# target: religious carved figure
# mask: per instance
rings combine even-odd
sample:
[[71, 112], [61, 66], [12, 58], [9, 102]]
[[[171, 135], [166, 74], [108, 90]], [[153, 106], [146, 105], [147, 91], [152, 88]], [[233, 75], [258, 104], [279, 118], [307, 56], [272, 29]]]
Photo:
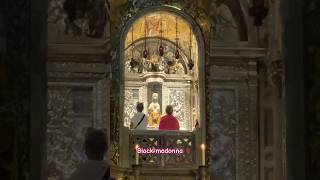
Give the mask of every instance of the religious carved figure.
[[109, 15], [107, 10], [110, 6], [108, 1], [98, 0], [49, 0], [48, 9], [48, 22], [56, 25], [59, 32], [66, 35], [70, 35], [74, 37], [82, 37], [100, 38], [104, 36], [106, 32], [105, 30], [106, 22], [108, 22]]
[[152, 96], [152, 101], [149, 106], [148, 109], [148, 127], [158, 127], [160, 120], [161, 115], [160, 110], [160, 106], [158, 102], [158, 93], [153, 93]]

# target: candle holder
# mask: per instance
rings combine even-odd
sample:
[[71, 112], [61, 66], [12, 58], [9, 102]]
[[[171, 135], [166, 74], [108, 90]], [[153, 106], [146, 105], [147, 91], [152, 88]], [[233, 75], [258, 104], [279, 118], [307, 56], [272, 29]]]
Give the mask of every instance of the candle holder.
[[198, 170], [199, 172], [199, 174], [201, 178], [201, 180], [206, 180], [207, 174], [207, 166], [203, 165], [200, 165]]
[[138, 150], [139, 146], [137, 143], [135, 146], [135, 164], [138, 165], [139, 163], [139, 155]]
[[205, 155], [205, 144], [201, 144], [201, 166], [205, 166], [206, 165], [206, 161], [205, 163], [206, 160]]
[[138, 164], [133, 164], [132, 166], [133, 172], [134, 180], [139, 180], [140, 175], [141, 171], [141, 165], [140, 164], [136, 165]]

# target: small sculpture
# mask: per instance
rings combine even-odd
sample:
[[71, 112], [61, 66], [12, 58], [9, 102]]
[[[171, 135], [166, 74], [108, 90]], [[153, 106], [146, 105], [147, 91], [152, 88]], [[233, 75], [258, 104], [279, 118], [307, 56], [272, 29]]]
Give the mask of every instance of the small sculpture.
[[153, 93], [152, 96], [152, 101], [149, 106], [148, 109], [148, 127], [158, 127], [158, 126], [160, 122], [161, 113], [160, 112], [160, 106], [158, 102], [158, 93]]

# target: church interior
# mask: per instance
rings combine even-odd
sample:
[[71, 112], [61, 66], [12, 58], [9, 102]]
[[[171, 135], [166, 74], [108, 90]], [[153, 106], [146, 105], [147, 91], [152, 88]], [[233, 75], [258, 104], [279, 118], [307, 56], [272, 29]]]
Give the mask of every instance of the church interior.
[[[107, 149], [104, 159], [110, 171], [109, 178], [122, 180], [318, 180], [320, 175], [320, 2], [315, 0], [26, 0], [1, 0], [0, 7], [0, 180], [69, 180], [80, 164], [87, 160], [84, 145], [88, 132], [97, 129], [105, 132]], [[168, 111], [168, 104], [172, 109], [171, 114], [178, 122], [178, 130], [163, 130], [160, 125]], [[183, 153], [138, 153], [138, 147], [163, 150], [169, 148], [183, 151]], [[137, 113], [144, 114], [136, 127], [145, 119], [145, 129], [132, 128], [133, 119]], [[138, 103], [144, 106], [140, 113]]]

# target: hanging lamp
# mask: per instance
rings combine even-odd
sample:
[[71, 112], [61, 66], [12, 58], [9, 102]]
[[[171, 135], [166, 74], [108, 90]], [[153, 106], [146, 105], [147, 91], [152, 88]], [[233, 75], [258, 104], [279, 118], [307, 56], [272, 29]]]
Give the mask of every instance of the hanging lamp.
[[137, 64], [137, 62], [134, 58], [134, 52], [132, 51], [134, 51], [133, 36], [134, 27], [132, 25], [131, 36], [131, 53], [130, 66], [132, 70]]
[[164, 54], [164, 50], [162, 42], [163, 36], [163, 32], [162, 19], [162, 15], [160, 12], [160, 41], [159, 52], [159, 56], [161, 56], [161, 58]]
[[178, 59], [180, 58], [180, 54], [178, 48], [178, 18], [176, 15], [176, 45], [175, 58]]
[[144, 46], [143, 57], [146, 58], [147, 58], [149, 53], [148, 54], [147, 45], [146, 39], [147, 41], [146, 36], [146, 28], [147, 22], [146, 21], [146, 17], [145, 15], [144, 24], [145, 31], [144, 36]]
[[192, 30], [190, 26], [189, 42], [189, 59], [188, 64], [189, 70], [193, 70], [191, 69], [195, 66], [194, 65], [192, 58]]

